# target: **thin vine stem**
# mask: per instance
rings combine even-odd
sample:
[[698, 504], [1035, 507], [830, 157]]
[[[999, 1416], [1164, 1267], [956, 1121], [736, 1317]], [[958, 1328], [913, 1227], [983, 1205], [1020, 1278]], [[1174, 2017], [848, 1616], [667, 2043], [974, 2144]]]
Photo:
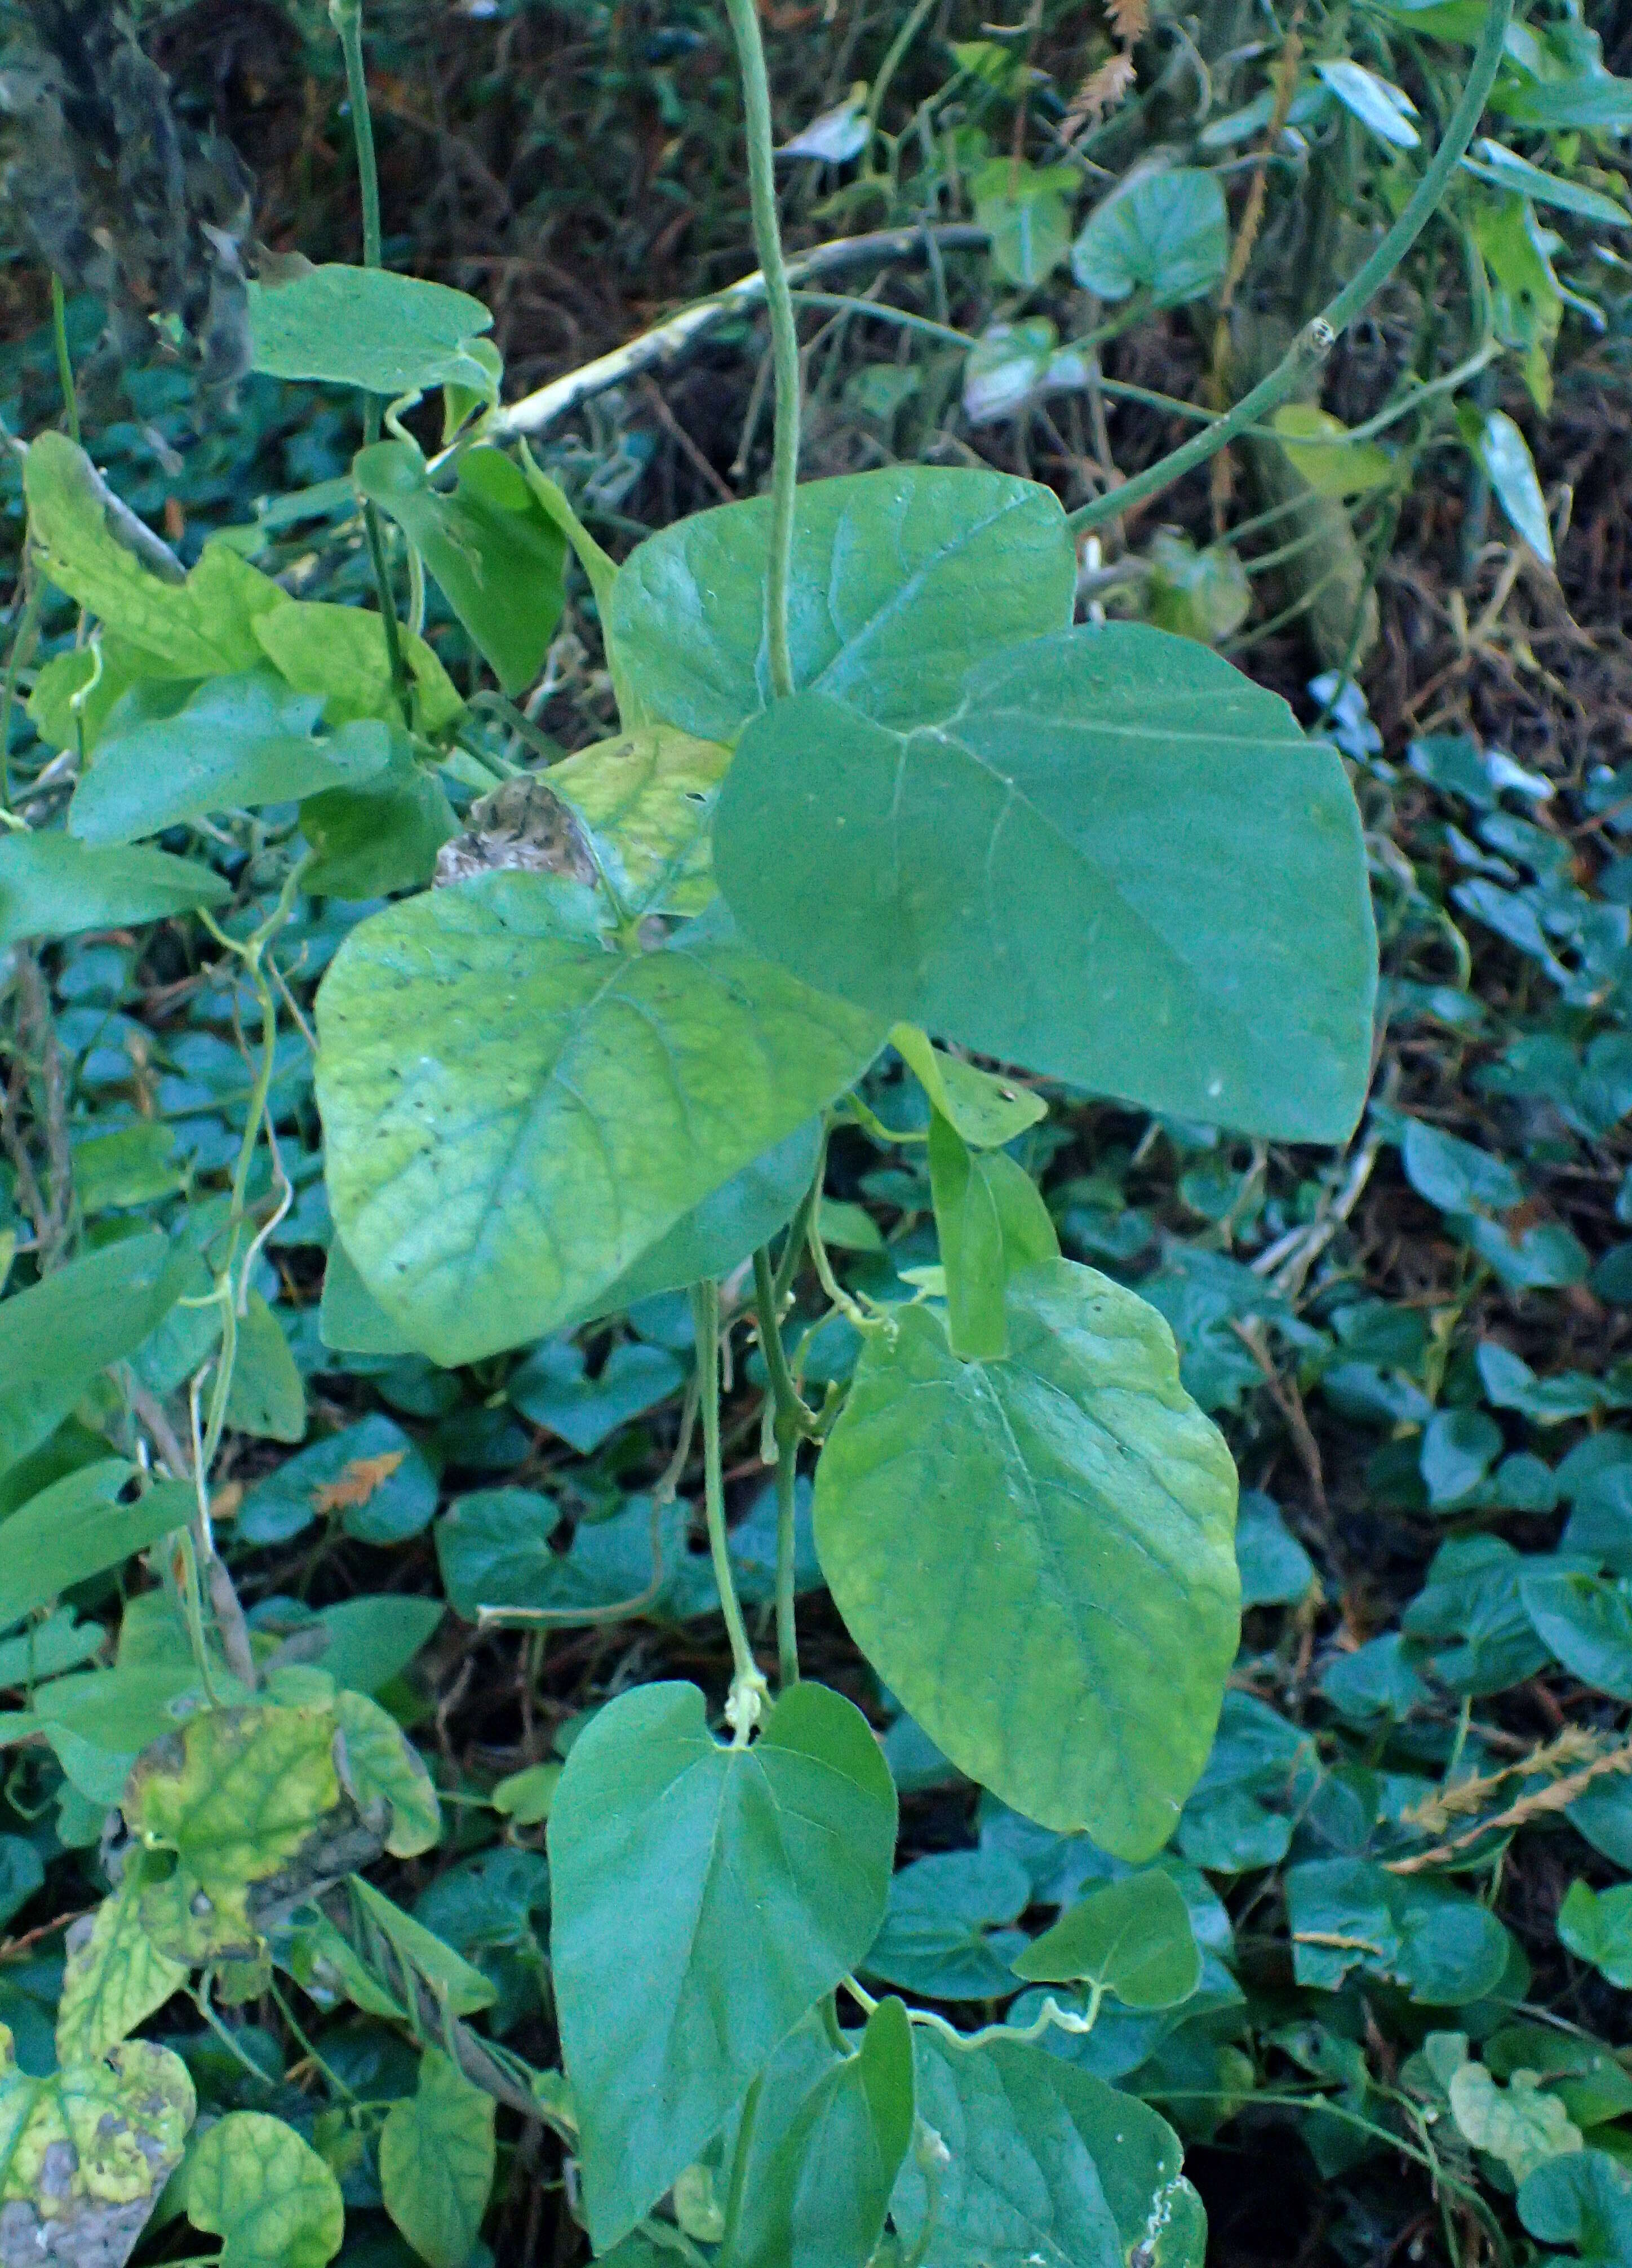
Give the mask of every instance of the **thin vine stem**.
[[65, 294], [60, 276], [54, 269], [51, 276], [51, 298], [54, 336], [57, 364], [70, 436], [77, 446], [82, 440], [76, 386], [67, 334]]
[[776, 1573], [776, 1610], [779, 1683], [783, 1690], [799, 1682], [796, 1599], [797, 1466], [799, 1442], [811, 1420], [791, 1373], [780, 1327], [780, 1305], [768, 1248], [761, 1247], [754, 1254], [754, 1281], [760, 1337], [770, 1381], [776, 1450], [777, 1543]]
[[754, 1660], [735, 1586], [729, 1550], [724, 1503], [720, 1432], [720, 1325], [718, 1285], [710, 1279], [693, 1285], [691, 1297], [699, 1371], [704, 1454], [705, 1511], [710, 1551], [732, 1655], [734, 1673], [727, 1714], [738, 1745], [744, 1745], [761, 1711], [766, 1683]]
[[1393, 274], [1440, 205], [1456, 167], [1472, 141], [1502, 60], [1514, 0], [1491, 0], [1463, 90], [1422, 180], [1400, 215], [1356, 274], [1304, 331], [1272, 372], [1214, 423], [1152, 467], [1068, 516], [1074, 533], [1083, 534], [1165, 491], [1295, 394], [1328, 354], [1336, 338]]
[[768, 84], [756, 0], [727, 0], [727, 10], [736, 46], [744, 96], [753, 227], [766, 290], [771, 331], [776, 395], [771, 534], [767, 588], [769, 672], [773, 696], [786, 698], [794, 689], [789, 630], [792, 544], [800, 430], [800, 372], [796, 318], [781, 239], [774, 173], [774, 133]]

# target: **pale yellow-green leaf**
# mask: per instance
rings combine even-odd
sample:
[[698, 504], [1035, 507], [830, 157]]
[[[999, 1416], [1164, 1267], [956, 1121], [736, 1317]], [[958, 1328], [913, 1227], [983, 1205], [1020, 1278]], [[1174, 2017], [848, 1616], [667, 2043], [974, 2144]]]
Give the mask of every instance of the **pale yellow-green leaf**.
[[323, 2268], [339, 2250], [345, 2232], [341, 2187], [327, 2165], [292, 2128], [268, 2114], [233, 2112], [217, 2121], [201, 2139], [186, 2169], [186, 2212], [194, 2226], [224, 2238], [218, 2268]]
[[344, 1742], [342, 1765], [344, 1777], [360, 1807], [366, 1811], [382, 1797], [391, 1807], [386, 1850], [399, 1858], [417, 1855], [434, 1847], [442, 1830], [438, 1798], [423, 1759], [386, 1711], [364, 1694], [348, 1690], [337, 1694], [334, 1706]]
[[478, 2235], [496, 2166], [495, 2104], [491, 2097], [472, 2085], [446, 2055], [431, 2049], [422, 2058], [416, 2095], [392, 2105], [379, 2138], [379, 2171], [386, 2211], [428, 2268], [464, 2268]]
[[[294, 690], [326, 696], [326, 720], [332, 725], [369, 718], [401, 722], [382, 615], [371, 608], [318, 601], [304, 601], [257, 617], [254, 633], [267, 656]], [[405, 625], [400, 630], [403, 656], [415, 683], [420, 727], [433, 735], [446, 728], [461, 711], [465, 704], [432, 648]]]
[[1581, 2151], [1584, 2139], [1558, 2097], [1542, 2089], [1534, 2071], [1515, 2070], [1506, 2088], [1501, 2088], [1483, 2064], [1465, 2063], [1452, 2073], [1448, 2085], [1451, 2107], [1458, 2129], [1469, 2143], [1501, 2161], [1518, 2183], [1547, 2159]]
[[549, 770], [548, 784], [584, 820], [615, 856], [620, 871], [613, 877], [636, 909], [695, 913], [715, 895], [709, 870], [709, 828], [716, 792], [731, 759], [728, 748], [665, 725], [653, 725], [615, 736], [579, 751]]
[[1271, 421], [1294, 468], [1318, 494], [1343, 498], [1387, 483], [1393, 476], [1396, 464], [1388, 452], [1374, 444], [1350, 441], [1342, 421], [1311, 403], [1289, 403], [1275, 411]]
[[129, 2036], [187, 1981], [187, 1968], [154, 1948], [140, 1926], [138, 1887], [129, 1874], [121, 1887], [91, 1915], [72, 1925], [65, 1940], [66, 1959], [56, 2024], [57, 2052], [62, 2064], [93, 2060]]

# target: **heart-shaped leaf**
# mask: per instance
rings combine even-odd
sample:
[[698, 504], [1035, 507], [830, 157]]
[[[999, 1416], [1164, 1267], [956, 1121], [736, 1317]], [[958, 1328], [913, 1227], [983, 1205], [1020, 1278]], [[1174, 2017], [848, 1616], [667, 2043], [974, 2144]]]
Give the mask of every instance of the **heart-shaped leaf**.
[[1030, 1946], [1014, 1963], [1014, 1973], [1029, 1980], [1077, 1982], [1113, 1994], [1130, 2007], [1163, 2009], [1187, 1999], [1201, 1980], [1202, 1962], [1185, 1897], [1172, 1876], [1158, 1868], [1094, 1889]]
[[318, 1090], [327, 1134], [330, 1203], [347, 1251], [377, 1299], [438, 1362], [458, 1363], [544, 1336], [588, 1306], [682, 1216], [855, 1081], [882, 1043], [882, 1026], [864, 1013], [819, 996], [740, 946], [708, 943], [627, 956], [555, 934], [548, 877], [499, 873], [395, 906], [357, 928], [336, 958], [320, 994]]
[[933, 728], [894, 732], [818, 693], [780, 703], [746, 731], [721, 794], [714, 838], [716, 878], [746, 939], [816, 986], [974, 1049], [1163, 1112], [1290, 1138], [1339, 1140], [1353, 1127], [1369, 1079], [1376, 954], [1359, 817], [1335, 750], [1305, 739], [1283, 703], [1195, 644], [1136, 624], [1073, 630], [1018, 647], [969, 671], [956, 712]]
[[[803, 486], [797, 492], [790, 631], [796, 685], [828, 694], [884, 722], [908, 724], [945, 714], [970, 662], [1011, 642], [1069, 622], [1075, 588], [1075, 550], [1056, 497], [1036, 482], [973, 470], [903, 466]], [[618, 574], [608, 610], [609, 639], [648, 718], [725, 743], [770, 700], [764, 586], [770, 523], [768, 497], [696, 514], [641, 544]]]
[[158, 1951], [147, 1940], [139, 1922], [139, 1888], [132, 1875], [90, 1916], [73, 1923], [65, 1940], [66, 1960], [56, 2022], [57, 2051], [61, 2063], [93, 2062], [129, 2035], [186, 1983], [187, 1968]]
[[597, 2250], [615, 2243], [699, 2154], [781, 2040], [866, 1952], [884, 1911], [896, 1830], [894, 1786], [865, 1719], [839, 1695], [806, 1683], [783, 1695], [753, 1747], [721, 1747], [709, 1732], [702, 1694], [691, 1685], [659, 1683], [626, 1694], [600, 1712], [573, 1747], [550, 1811], [548, 1834], [553, 1890], [552, 1955], [564, 2058], [579, 2115], [585, 2205]]
[[494, 2099], [474, 2086], [446, 2055], [433, 2050], [423, 2054], [415, 2095], [393, 2104], [379, 2136], [381, 2187], [389, 2215], [430, 2268], [465, 2268], [480, 2232], [496, 2166]]
[[222, 2117], [202, 2136], [187, 2163], [184, 2208], [193, 2226], [224, 2237], [219, 2268], [323, 2268], [340, 2249], [344, 2232], [344, 2207], [339, 2183], [325, 2161], [291, 2128], [269, 2114], [234, 2111]]
[[1232, 1547], [1236, 1476], [1222, 1438], [1181, 1389], [1172, 1336], [1157, 1313], [1122, 1287], [1076, 1264], [1056, 1260], [1024, 1271], [1008, 1287], [1009, 1357], [997, 1362], [960, 1363], [933, 1314], [909, 1307], [870, 1341], [816, 1472], [817, 1547], [836, 1603], [864, 1651], [929, 1737], [955, 1765], [1027, 1816], [1064, 1832], [1086, 1828], [1105, 1848], [1135, 1859], [1165, 1842], [1207, 1756], [1237, 1638], [1239, 1587]]
[[491, 372], [468, 352], [469, 344], [492, 328], [493, 316], [482, 302], [447, 286], [389, 270], [325, 264], [275, 286], [253, 283], [248, 286], [256, 372], [286, 379], [353, 386], [396, 399], [446, 382], [468, 385], [485, 395], [491, 390]]

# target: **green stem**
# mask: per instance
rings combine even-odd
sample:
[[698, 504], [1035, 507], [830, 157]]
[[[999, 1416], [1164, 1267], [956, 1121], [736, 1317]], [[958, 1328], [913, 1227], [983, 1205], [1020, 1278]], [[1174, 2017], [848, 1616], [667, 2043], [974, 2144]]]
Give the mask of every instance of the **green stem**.
[[32, 549], [26, 542], [22, 567], [26, 587], [23, 607], [8, 654], [3, 688], [0, 691], [0, 821], [20, 828], [25, 822], [15, 817], [11, 809], [11, 784], [9, 762], [11, 725], [15, 705], [19, 670], [26, 665], [39, 626], [43, 598], [42, 578], [35, 570]]
[[738, 1745], [745, 1745], [761, 1709], [767, 1686], [754, 1658], [735, 1587], [728, 1545], [720, 1440], [720, 1339], [718, 1285], [710, 1279], [694, 1285], [691, 1298], [699, 1368], [704, 1449], [705, 1507], [709, 1547], [732, 1654], [734, 1676], [726, 1713]]
[[773, 696], [786, 698], [795, 688], [788, 630], [795, 500], [799, 454], [800, 376], [796, 320], [781, 239], [774, 173], [774, 134], [769, 92], [756, 0], [727, 0], [727, 10], [737, 49], [745, 102], [752, 216], [756, 248], [765, 284], [772, 339], [776, 393], [772, 523], [767, 590], [769, 668]]
[[877, 129], [885, 95], [893, 78], [935, 4], [935, 0], [915, 0], [915, 4], [901, 26], [886, 54], [874, 79], [868, 99], [866, 114], [870, 128]]
[[54, 270], [51, 276], [51, 298], [55, 352], [70, 436], [77, 446], [82, 440], [76, 387], [67, 335], [65, 296], [60, 276]]
[[1405, 208], [1350, 281], [1303, 332], [1277, 366], [1219, 420], [1156, 465], [1070, 514], [1069, 525], [1080, 534], [1144, 503], [1206, 461], [1249, 427], [1293, 395], [1328, 354], [1336, 338], [1392, 275], [1435, 213], [1474, 133], [1501, 62], [1514, 0], [1490, 0], [1473, 63], [1434, 157]]
[[779, 1304], [768, 1248], [761, 1247], [754, 1254], [754, 1272], [760, 1338], [770, 1380], [776, 1447], [777, 1548], [776, 1578], [776, 1606], [779, 1683], [784, 1690], [798, 1682], [795, 1575], [798, 1453], [800, 1438], [809, 1418], [789, 1366], [779, 1321]]

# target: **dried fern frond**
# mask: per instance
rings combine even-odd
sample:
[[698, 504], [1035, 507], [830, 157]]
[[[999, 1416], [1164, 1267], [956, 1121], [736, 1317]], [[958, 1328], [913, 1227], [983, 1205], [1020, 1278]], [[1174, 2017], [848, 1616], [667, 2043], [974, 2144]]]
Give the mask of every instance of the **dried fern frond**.
[[1122, 101], [1136, 83], [1136, 70], [1132, 56], [1119, 51], [1091, 72], [1073, 97], [1061, 122], [1061, 139], [1069, 145], [1087, 124], [1098, 124], [1106, 113]]

